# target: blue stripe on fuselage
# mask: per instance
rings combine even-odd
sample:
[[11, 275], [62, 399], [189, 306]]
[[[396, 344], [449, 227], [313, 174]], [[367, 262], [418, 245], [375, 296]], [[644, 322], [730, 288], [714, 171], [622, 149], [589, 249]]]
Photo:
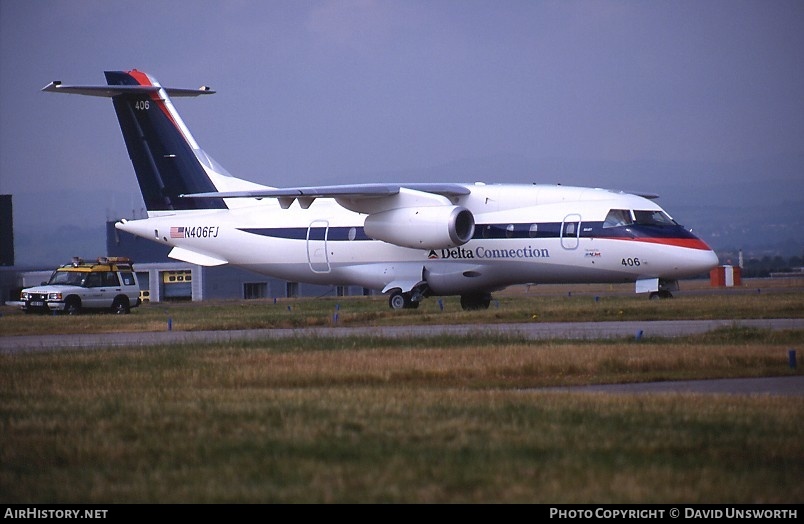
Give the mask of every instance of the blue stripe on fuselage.
[[697, 237], [680, 225], [654, 225], [634, 224], [612, 227], [603, 227], [603, 222], [553, 222], [549, 223], [490, 224], [476, 224], [473, 239], [533, 238], [558, 238], [562, 236], [562, 224], [564, 228], [564, 237], [597, 238], [620, 238], [624, 239], [647, 238], [672, 238], [697, 239]]
[[373, 240], [365, 234], [363, 227], [314, 227], [310, 228], [306, 227], [288, 227], [284, 228], [239, 228], [239, 230], [248, 233], [267, 237], [296, 240], [307, 240], [309, 230], [309, 240], [324, 240], [324, 233], [326, 230], [326, 241], [349, 241], [354, 240], [358, 241]]
[[[568, 223], [564, 224], [565, 230], [564, 237], [637, 239], [642, 238], [674, 238], [697, 239], [694, 235], [681, 226], [675, 225], [659, 226], [633, 225], [603, 228], [603, 222], [582, 222], [574, 226], [580, 229], [580, 235], [575, 231], [570, 233], [566, 231]], [[494, 239], [537, 239], [560, 238], [562, 223], [558, 222], [549, 223], [489, 224], [476, 224], [473, 240]], [[365, 234], [363, 227], [315, 227], [311, 229], [306, 227], [284, 228], [239, 228], [239, 230], [247, 233], [276, 238], [300, 240], [308, 240], [308, 229], [312, 240], [324, 240], [324, 230], [327, 229], [327, 241], [373, 240]]]

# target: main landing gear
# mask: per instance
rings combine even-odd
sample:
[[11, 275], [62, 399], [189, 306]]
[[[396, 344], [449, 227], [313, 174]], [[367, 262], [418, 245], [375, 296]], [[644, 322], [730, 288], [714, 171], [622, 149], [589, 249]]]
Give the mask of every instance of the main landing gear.
[[407, 309], [415, 309], [419, 307], [419, 302], [422, 297], [419, 295], [418, 299], [414, 299], [412, 293], [408, 292], [404, 293], [398, 290], [394, 290], [389, 297], [389, 307], [394, 310]]
[[491, 294], [487, 293], [477, 293], [473, 294], [461, 295], [460, 301], [462, 309], [467, 311], [488, 309], [491, 301]]
[[[396, 290], [389, 295], [389, 307], [394, 310], [409, 309], [415, 309], [419, 307], [420, 301], [425, 297], [421, 294], [417, 294], [414, 292], [403, 292]], [[461, 295], [460, 301], [462, 309], [468, 311], [489, 309], [492, 297], [490, 293], [476, 293]]]

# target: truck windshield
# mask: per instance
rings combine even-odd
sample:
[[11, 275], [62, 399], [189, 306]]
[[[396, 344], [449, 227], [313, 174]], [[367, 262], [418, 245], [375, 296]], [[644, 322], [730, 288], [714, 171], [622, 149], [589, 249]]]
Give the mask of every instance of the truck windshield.
[[57, 271], [53, 273], [48, 284], [70, 285], [81, 286], [87, 273], [70, 271]]

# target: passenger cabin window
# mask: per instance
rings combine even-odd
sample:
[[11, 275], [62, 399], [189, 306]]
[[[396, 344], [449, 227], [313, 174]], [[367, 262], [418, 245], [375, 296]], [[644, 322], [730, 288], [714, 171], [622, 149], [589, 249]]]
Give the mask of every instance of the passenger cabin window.
[[660, 210], [648, 210], [642, 211], [638, 210], [634, 210], [635, 222], [639, 225], [668, 226], [677, 225], [677, 223], [665, 213]]
[[630, 210], [616, 209], [611, 209], [608, 213], [604, 221], [603, 228], [609, 228], [629, 225], [633, 223]]

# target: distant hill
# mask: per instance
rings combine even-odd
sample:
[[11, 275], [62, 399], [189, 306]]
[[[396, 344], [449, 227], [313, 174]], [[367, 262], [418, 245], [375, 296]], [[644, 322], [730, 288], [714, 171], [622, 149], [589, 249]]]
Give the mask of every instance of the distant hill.
[[[298, 183], [305, 185], [386, 181], [428, 182], [433, 181], [469, 182], [556, 183], [659, 193], [658, 202], [679, 222], [692, 229], [723, 257], [734, 257], [740, 249], [746, 257], [779, 256], [804, 256], [804, 157], [785, 157], [728, 164], [648, 161], [616, 162], [551, 159], [532, 160], [518, 155], [498, 155], [458, 161], [443, 165], [417, 169], [347, 175], [339, 174]], [[78, 255], [90, 258], [105, 253], [105, 221], [109, 219], [141, 217], [145, 214], [140, 195], [77, 190], [64, 192], [32, 192], [13, 196], [15, 228], [15, 251], [17, 265], [41, 265], [49, 267]]]

